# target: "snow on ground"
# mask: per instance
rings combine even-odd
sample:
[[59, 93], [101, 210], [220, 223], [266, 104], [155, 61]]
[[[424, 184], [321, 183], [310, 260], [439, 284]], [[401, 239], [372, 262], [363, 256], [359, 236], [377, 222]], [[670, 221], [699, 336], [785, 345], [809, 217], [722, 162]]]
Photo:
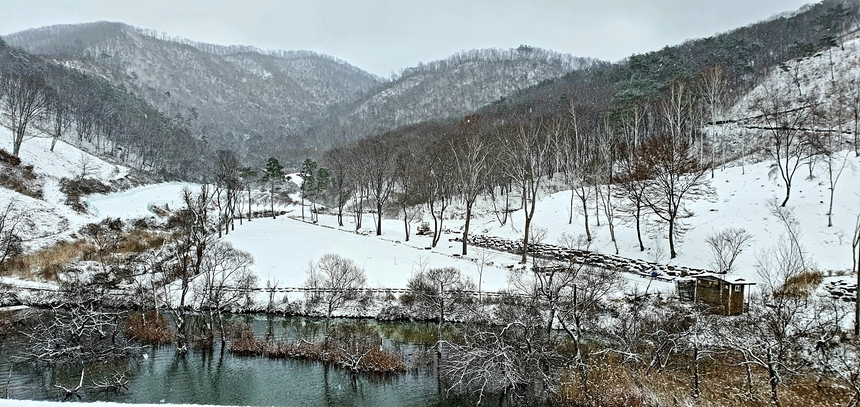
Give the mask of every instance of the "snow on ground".
[[[48, 137], [35, 137], [22, 142], [21, 150], [19, 155], [22, 161], [22, 165], [34, 165], [36, 173], [45, 177], [58, 180], [64, 177], [69, 178], [81, 173], [82, 166], [86, 165], [88, 177], [96, 178], [105, 182], [125, 177], [129, 172], [128, 168], [110, 163], [61, 140], [58, 141], [53, 152], [49, 150], [52, 139]], [[0, 147], [10, 152], [12, 151], [12, 131], [0, 125]]]
[[[458, 251], [460, 243], [443, 240], [437, 249], [425, 251], [424, 247], [431, 244], [428, 236], [414, 236], [412, 242], [404, 243], [392, 239], [393, 235], [386, 234], [382, 239], [375, 236], [365, 236], [345, 230], [340, 230], [307, 223], [282, 216], [277, 219], [257, 219], [238, 227], [225, 238], [236, 247], [251, 253], [255, 260], [254, 268], [263, 286], [267, 281], [278, 282], [278, 287], [302, 287], [306, 278], [309, 262], [315, 262], [325, 253], [336, 253], [349, 258], [365, 269], [368, 279], [368, 285], [375, 288], [405, 288], [407, 280], [426, 262], [427, 267], [455, 267], [478, 283], [478, 263], [465, 259], [450, 256]], [[496, 267], [484, 267], [482, 290], [495, 291], [507, 287], [507, 270]], [[510, 255], [498, 253], [496, 263], [514, 264], [516, 260]], [[332, 221], [331, 217], [321, 216], [321, 220]], [[384, 222], [387, 226], [391, 226], [391, 222]]]
[[[74, 177], [81, 172], [82, 163], [86, 163], [88, 176], [106, 182], [124, 177], [128, 174], [128, 168], [109, 163], [62, 141], [58, 141], [53, 152], [50, 151], [51, 139], [46, 137], [35, 137], [24, 141], [20, 150], [21, 166], [33, 165], [34, 171], [40, 178], [44, 196], [43, 200], [28, 197], [7, 189], [0, 187], [0, 203], [5, 207], [6, 202], [14, 202], [18, 211], [26, 211], [29, 221], [20, 228], [28, 250], [36, 249], [50, 244], [67, 236], [94, 219], [91, 215], [77, 213], [64, 203], [65, 197], [60, 190], [60, 178]], [[0, 125], [0, 148], [12, 152], [12, 132], [7, 128]]]
[[739, 118], [757, 115], [761, 112], [754, 107], [756, 100], [777, 89], [782, 90], [779, 94], [791, 98], [795, 98], [802, 95], [812, 96], [819, 102], [825, 102], [833, 96], [832, 81], [846, 88], [845, 82], [853, 80], [860, 74], [860, 37], [855, 33], [851, 39], [846, 39], [842, 46], [833, 47], [809, 57], [788, 62], [785, 66], [787, 70], [780, 67], [772, 68], [770, 75], [742, 98], [730, 110], [727, 117]]
[[[785, 192], [780, 182], [768, 178], [769, 162], [746, 165], [745, 176], [741, 167], [730, 167], [723, 171], [717, 170], [711, 184], [717, 194], [709, 200], [701, 200], [688, 205], [694, 216], [684, 221], [690, 226], [681, 243], [675, 247], [679, 257], [669, 261], [665, 227], [643, 229], [643, 240], [648, 251], [639, 252], [634, 226], [627, 224], [615, 224], [620, 256], [650, 260], [652, 250], [662, 250], [665, 254], [665, 263], [700, 268], [709, 268], [710, 252], [705, 240], [710, 233], [731, 227], [745, 229], [755, 237], [751, 248], [743, 251], [736, 264], [736, 275], [754, 281], [761, 281], [754, 269], [757, 252], [775, 246], [784, 233], [784, 229], [768, 208], [768, 202], [777, 199], [781, 202]], [[801, 234], [800, 240], [820, 270], [848, 271], [852, 268], [851, 239], [857, 217], [860, 213], [860, 196], [857, 189], [860, 184], [860, 160], [851, 154], [849, 161], [854, 168], [845, 168], [835, 190], [832, 227], [826, 227], [829, 198], [829, 186], [823, 164], [818, 166], [813, 179], [806, 179], [806, 167], [801, 168], [796, 175], [787, 207], [793, 211], [799, 223]], [[563, 232], [577, 235], [584, 233], [581, 209], [575, 208], [573, 223], [568, 225], [570, 191], [562, 191], [540, 199], [533, 223], [537, 227], [548, 229], [546, 243], [555, 243]], [[489, 234], [509, 238], [521, 238], [523, 221], [522, 211], [513, 213], [513, 225], [501, 226], [492, 219], [482, 219], [473, 223], [475, 230], [487, 229]], [[604, 215], [600, 213], [602, 226], [597, 228], [592, 201], [589, 217], [595, 240], [590, 249], [605, 253], [614, 253]], [[659, 238], [651, 238], [655, 231]]]
[[[428, 267], [456, 267], [477, 282], [480, 249], [471, 247], [467, 258], [456, 258], [452, 255], [460, 252], [460, 243], [448, 241], [459, 235], [463, 219], [445, 220], [445, 226], [454, 232], [444, 234], [437, 249], [429, 250], [430, 236], [415, 236], [413, 222], [411, 241], [405, 242], [402, 220], [384, 219], [382, 236], [355, 234], [353, 217], [345, 217], [345, 227], [338, 228], [334, 215], [320, 215], [318, 226], [281, 216], [277, 219], [257, 219], [239, 226], [225, 238], [239, 248], [251, 253], [255, 259], [255, 270], [264, 286], [266, 281], [277, 281], [280, 287], [303, 286], [309, 262], [318, 260], [325, 253], [337, 253], [352, 259], [366, 270], [369, 285], [378, 288], [402, 288], [424, 260]], [[723, 171], [717, 170], [711, 184], [717, 194], [710, 199], [693, 202], [688, 206], [695, 216], [686, 220], [689, 230], [677, 247], [679, 258], [669, 261], [664, 226], [643, 231], [647, 252], [639, 252], [634, 228], [617, 220], [616, 231], [621, 256], [651, 260], [653, 251], [663, 251], [666, 263], [709, 269], [710, 253], [704, 239], [712, 232], [730, 227], [744, 228], [754, 236], [753, 246], [742, 253], [736, 264], [736, 276], [759, 282], [754, 266], [759, 252], [775, 245], [784, 233], [784, 229], [770, 212], [767, 202], [783, 198], [784, 190], [778, 182], [768, 177], [769, 165], [765, 162], [741, 167], [730, 167]], [[821, 270], [845, 271], [850, 269], [852, 262], [850, 242], [856, 217], [860, 211], [860, 195], [855, 191], [860, 182], [860, 160], [850, 157], [853, 168], [846, 168], [837, 186], [834, 208], [834, 227], [827, 227], [826, 213], [829, 195], [826, 179], [819, 166], [814, 179], [806, 179], [804, 174], [798, 173], [788, 206], [799, 220], [802, 243]], [[91, 197], [89, 201], [94, 211], [103, 216], [144, 216], [150, 204], [179, 205], [179, 192], [184, 185], [175, 183], [148, 186], [106, 196]], [[561, 191], [542, 198], [538, 203], [534, 225], [547, 230], [546, 243], [556, 243], [563, 232], [574, 235], [583, 233], [582, 216], [578, 208], [574, 209], [573, 224], [568, 224], [570, 191]], [[479, 217], [473, 221], [473, 233], [485, 233], [511, 239], [521, 239], [523, 219], [522, 211], [514, 212], [506, 225], [501, 226], [485, 206], [478, 209]], [[511, 254], [487, 251], [492, 266], [485, 267], [482, 289], [489, 291], [508, 288], [507, 268], [517, 263], [517, 257]], [[604, 215], [599, 228], [591, 212], [591, 228], [595, 238], [590, 249], [606, 253], [614, 253]], [[633, 275], [624, 277], [643, 291], [650, 281]], [[650, 288], [668, 292], [673, 289], [672, 284], [653, 282]], [[365, 215], [363, 233], [369, 232], [373, 222], [371, 215]], [[300, 213], [299, 206], [282, 206], [294, 217]], [[447, 216], [462, 218], [456, 210]]]
[[130, 189], [122, 192], [109, 194], [97, 194], [87, 197], [86, 202], [92, 213], [99, 218], [111, 217], [129, 219], [152, 216], [154, 213], [149, 209], [154, 206], [162, 206], [166, 204], [171, 208], [178, 208], [182, 206], [181, 192], [186, 186], [195, 191], [196, 185], [178, 182], [170, 182], [143, 186]]

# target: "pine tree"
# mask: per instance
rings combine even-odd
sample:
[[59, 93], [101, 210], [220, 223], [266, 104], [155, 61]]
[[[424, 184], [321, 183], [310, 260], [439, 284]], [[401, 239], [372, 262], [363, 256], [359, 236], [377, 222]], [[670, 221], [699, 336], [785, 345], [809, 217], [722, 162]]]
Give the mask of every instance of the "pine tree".
[[261, 181], [269, 185], [271, 208], [273, 219], [276, 219], [276, 214], [274, 210], [274, 193], [277, 186], [285, 177], [284, 167], [273, 157], [268, 159]]

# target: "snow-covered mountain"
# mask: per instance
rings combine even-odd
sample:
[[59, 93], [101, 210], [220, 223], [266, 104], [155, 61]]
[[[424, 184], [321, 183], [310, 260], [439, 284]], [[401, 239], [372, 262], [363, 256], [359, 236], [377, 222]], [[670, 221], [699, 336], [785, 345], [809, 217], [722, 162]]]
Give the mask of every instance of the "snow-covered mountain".
[[426, 120], [438, 120], [460, 116], [533, 85], [597, 63], [597, 61], [524, 46], [511, 50], [473, 50], [404, 70], [394, 78], [384, 80], [336, 58], [308, 51], [267, 51], [248, 46], [223, 46], [201, 43], [119, 23], [96, 22], [87, 24], [59, 25], [32, 29], [4, 36], [9, 44], [63, 65], [107, 79], [136, 93], [172, 117], [178, 115], [191, 120], [197, 132], [216, 145], [251, 154], [269, 150], [276, 143], [294, 148], [323, 146]]
[[195, 119], [193, 123], [199, 132], [218, 144], [236, 148], [251, 139], [295, 132], [305, 127], [331, 105], [354, 100], [381, 82], [379, 78], [333, 57], [306, 51], [286, 52], [267, 52], [252, 47], [236, 46], [228, 47], [204, 44], [118, 23], [98, 22], [86, 24], [62, 25], [31, 29], [4, 37], [9, 44], [73, 68], [104, 77], [137, 93], [172, 117], [178, 114], [187, 119]]
[[334, 120], [321, 124], [320, 130], [332, 134], [343, 140], [349, 140], [358, 135], [371, 135], [379, 132], [426, 121], [445, 119], [458, 120], [484, 106], [510, 96], [521, 90], [575, 71], [607, 63], [590, 58], [580, 58], [547, 50], [525, 46], [510, 50], [482, 49], [459, 53], [443, 60], [435, 61], [406, 69], [392, 80], [369, 92], [357, 101], [339, 106]]

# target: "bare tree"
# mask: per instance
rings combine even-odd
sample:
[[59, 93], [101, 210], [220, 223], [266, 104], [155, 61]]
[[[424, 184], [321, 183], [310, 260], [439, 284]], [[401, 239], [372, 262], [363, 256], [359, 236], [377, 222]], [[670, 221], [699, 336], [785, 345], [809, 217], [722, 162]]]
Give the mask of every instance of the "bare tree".
[[239, 169], [239, 179], [241, 180], [241, 184], [247, 192], [247, 199], [248, 209], [247, 218], [249, 222], [252, 221], [253, 214], [252, 213], [252, 204], [253, 202], [251, 193], [252, 187], [254, 183], [258, 178], [258, 172], [254, 170], [250, 167], [243, 167]]
[[619, 252], [618, 244], [615, 233], [615, 221], [616, 217], [615, 196], [613, 193], [613, 187], [615, 184], [615, 152], [616, 150], [615, 139], [607, 122], [605, 123], [597, 139], [597, 148], [598, 155], [596, 172], [598, 181], [594, 187], [597, 188], [600, 201], [609, 231], [611, 240], [614, 246], [616, 256]]
[[[168, 274], [160, 301], [172, 316], [177, 332], [176, 339], [177, 351], [183, 353], [187, 351], [188, 340], [186, 315], [189, 307], [188, 296], [194, 279], [201, 274], [206, 252], [213, 239], [208, 208], [215, 198], [215, 194], [208, 185], [203, 184], [196, 195], [189, 187], [182, 190], [182, 198], [184, 205], [174, 216], [176, 227], [172, 236], [171, 243], [175, 251], [172, 263], [167, 265]], [[178, 282], [178, 294], [174, 290], [174, 281]]]
[[712, 257], [710, 265], [719, 273], [728, 273], [732, 271], [732, 267], [735, 261], [742, 251], [749, 246], [753, 236], [742, 228], [729, 228], [713, 232], [706, 238], [706, 242], [710, 248]]
[[[858, 214], [856, 219], [854, 235], [852, 241], [852, 251], [853, 267], [854, 271], [857, 276], [857, 287], [860, 287], [860, 214]], [[856, 293], [855, 302], [855, 319], [854, 330], [855, 336], [860, 337], [860, 289], [858, 289]]]
[[598, 188], [594, 179], [596, 151], [591, 129], [586, 129], [582, 119], [575, 106], [571, 104], [568, 113], [571, 119], [570, 132], [564, 127], [564, 123], [557, 119], [551, 126], [555, 151], [558, 156], [560, 171], [566, 186], [571, 189], [571, 196], [569, 212], [569, 223], [572, 223], [573, 215], [574, 197], [578, 198], [581, 204], [584, 218], [584, 229], [587, 237], [590, 241], [592, 237], [589, 224], [588, 209], [588, 201], [592, 196], [596, 196], [596, 188]]
[[[218, 234], [220, 238], [222, 234], [221, 226], [225, 235], [228, 234], [233, 226], [235, 217], [236, 201], [241, 187], [240, 170], [240, 163], [238, 158], [232, 151], [226, 150], [218, 150], [216, 153], [216, 159], [214, 165], [215, 204], [218, 209], [219, 215], [218, 223], [219, 225]], [[224, 196], [222, 199], [222, 192]]]
[[66, 95], [60, 95], [58, 91], [53, 91], [49, 92], [48, 100], [49, 102], [46, 110], [48, 114], [48, 122], [49, 132], [52, 137], [52, 141], [50, 149], [53, 152], [57, 142], [63, 135], [71, 129], [71, 125], [73, 121], [72, 110]]
[[248, 305], [248, 290], [256, 285], [256, 276], [249, 268], [253, 263], [253, 257], [248, 253], [234, 248], [231, 243], [218, 240], [207, 247], [201, 267], [201, 275], [195, 281], [194, 294], [197, 299], [200, 309], [204, 314], [209, 333], [214, 330], [217, 323], [222, 345], [226, 344], [226, 331], [223, 319], [223, 313], [235, 308]]
[[460, 270], [451, 267], [433, 268], [427, 270], [421, 270], [408, 280], [407, 285], [411, 293], [421, 304], [435, 314], [440, 328], [446, 319], [446, 314], [450, 314], [456, 306], [463, 291], [474, 289], [474, 285], [472, 281], [461, 274]]
[[499, 143], [504, 155], [505, 162], [501, 169], [518, 185], [521, 192], [522, 205], [525, 221], [521, 263], [525, 264], [527, 260], [530, 226], [535, 212], [538, 195], [541, 186], [548, 174], [552, 159], [552, 149], [551, 138], [544, 134], [543, 126], [538, 123], [526, 123], [522, 122], [516, 126], [504, 128], [499, 131]]
[[[701, 92], [704, 96], [708, 111], [711, 124], [709, 128], [713, 129], [716, 125], [718, 113], [719, 115], [722, 109], [726, 90], [724, 81], [725, 77], [725, 69], [720, 65], [714, 65], [702, 71], [699, 84]], [[724, 169], [726, 160], [725, 153], [725, 134], [721, 133], [719, 142], [721, 154], [720, 160]], [[716, 138], [712, 130], [710, 135], [711, 153], [711, 162], [716, 162]], [[714, 165], [711, 168], [711, 176], [713, 179], [714, 173]]]
[[19, 226], [26, 220], [24, 212], [16, 210], [14, 201], [6, 204], [5, 208], [0, 209], [0, 271], [5, 261], [22, 253], [23, 249], [22, 245], [23, 241], [19, 234]]
[[619, 161], [620, 172], [615, 192], [616, 196], [625, 199], [620, 209], [629, 217], [627, 219], [632, 220], [635, 226], [640, 251], [645, 251], [645, 247], [642, 239], [642, 225], [646, 215], [643, 210], [647, 208], [646, 197], [650, 183], [650, 169], [645, 166], [644, 162], [638, 160], [636, 156], [625, 156]]
[[693, 215], [685, 209], [686, 202], [708, 196], [712, 193], [705, 177], [708, 165], [701, 163], [693, 153], [691, 146], [685, 138], [674, 137], [665, 134], [651, 138], [640, 148], [638, 155], [644, 166], [649, 169], [650, 180], [645, 196], [645, 202], [655, 215], [668, 224], [668, 234], [670, 258], [677, 257], [675, 239], [684, 233], [683, 226], [679, 221]]
[[425, 182], [424, 189], [428, 192], [427, 205], [433, 220], [434, 233], [432, 239], [431, 247], [436, 247], [442, 236], [444, 230], [443, 227], [446, 210], [453, 203], [455, 196], [455, 182], [451, 179], [456, 176], [454, 166], [445, 155], [440, 141], [430, 147], [431, 151], [428, 154], [428, 165], [426, 168], [426, 176], [423, 178]]
[[428, 197], [424, 188], [422, 188], [423, 168], [415, 163], [421, 158], [421, 152], [417, 148], [417, 143], [407, 141], [405, 145], [401, 148], [396, 159], [396, 168], [395, 172], [397, 187], [394, 193], [394, 202], [400, 209], [404, 225], [405, 241], [409, 241], [410, 237], [410, 223], [421, 218], [423, 204], [427, 202]]
[[533, 324], [534, 315], [521, 308], [516, 310], [498, 326], [472, 326], [456, 341], [440, 341], [440, 347], [448, 350], [441, 364], [441, 375], [449, 392], [473, 395], [478, 398], [477, 404], [482, 404], [485, 398], [496, 396], [498, 405], [510, 403], [542, 404], [558, 396], [557, 382], [560, 375], [560, 367], [565, 359], [555, 348], [554, 343], [548, 340], [538, 324]]
[[810, 363], [803, 349], [812, 349], [816, 346], [808, 341], [815, 336], [810, 333], [814, 326], [808, 318], [807, 307], [812, 290], [798, 285], [799, 277], [806, 271], [802, 257], [790, 239], [783, 238], [775, 247], [759, 253], [756, 264], [756, 270], [762, 282], [761, 294], [750, 298], [749, 312], [743, 314], [736, 320], [723, 324], [719, 331], [725, 344], [742, 356], [744, 366], [760, 369], [767, 375], [772, 404], [781, 406], [780, 389], [790, 377], [802, 374], [802, 369]]
[[789, 199], [794, 175], [803, 162], [815, 154], [811, 148], [809, 134], [803, 129], [810, 117], [811, 111], [811, 102], [803, 99], [797, 100], [790, 100], [787, 91], [765, 85], [762, 89], [762, 95], [753, 103], [752, 108], [763, 120], [768, 139], [763, 151], [774, 161], [775, 166], [770, 174], [777, 174], [783, 182], [786, 193], [781, 205], [785, 206]]
[[333, 199], [337, 208], [338, 226], [343, 227], [343, 215], [344, 209], [354, 192], [353, 183], [349, 180], [350, 175], [349, 152], [347, 149], [341, 147], [328, 150], [324, 156], [324, 163], [330, 169], [332, 178], [329, 192]]
[[304, 286], [312, 289], [311, 302], [320, 302], [326, 306], [326, 318], [331, 318], [333, 312], [343, 306], [346, 302], [357, 298], [361, 290], [365, 285], [367, 280], [364, 270], [357, 265], [354, 261], [336, 254], [324, 254], [314, 266], [313, 262], [307, 271], [308, 277]]
[[820, 133], [810, 138], [812, 152], [820, 156], [826, 168], [829, 186], [829, 203], [827, 215], [828, 221], [828, 227], [832, 227], [833, 208], [835, 189], [846, 166], [852, 165], [849, 160], [850, 149], [842, 153], [843, 145], [843, 124], [848, 117], [847, 106], [849, 102], [843, 86], [838, 85], [835, 81], [831, 81], [825, 92], [830, 101], [829, 106], [813, 108], [815, 121], [828, 130], [824, 133]]
[[393, 146], [387, 141], [376, 139], [366, 139], [359, 143], [357, 160], [360, 160], [365, 177], [368, 194], [372, 199], [375, 206], [376, 226], [376, 236], [382, 235], [382, 228], [383, 208], [388, 202], [395, 187]]
[[464, 118], [459, 125], [459, 137], [451, 141], [454, 160], [454, 172], [457, 183], [458, 192], [466, 207], [465, 222], [462, 239], [462, 255], [467, 255], [467, 249], [473, 206], [487, 182], [486, 175], [489, 171], [490, 163], [490, 149], [482, 137], [481, 130], [482, 117], [478, 115], [472, 115]]
[[49, 104], [48, 92], [49, 88], [42, 77], [34, 74], [25, 74], [7, 73], [0, 77], [0, 85], [4, 90], [4, 108], [11, 118], [12, 141], [13, 149], [12, 154], [18, 157], [22, 143], [28, 138], [27, 133], [28, 126], [43, 113]]

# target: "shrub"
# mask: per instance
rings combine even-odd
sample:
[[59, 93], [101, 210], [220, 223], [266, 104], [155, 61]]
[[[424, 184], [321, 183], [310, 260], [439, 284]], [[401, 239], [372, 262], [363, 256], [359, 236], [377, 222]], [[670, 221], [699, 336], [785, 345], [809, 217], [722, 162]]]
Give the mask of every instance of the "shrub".
[[319, 342], [309, 342], [304, 340], [294, 343], [281, 341], [270, 343], [263, 339], [256, 337], [250, 328], [245, 328], [237, 340], [230, 345], [230, 351], [235, 354], [245, 356], [262, 356], [275, 359], [283, 359], [287, 358], [332, 363], [339, 367], [356, 372], [389, 373], [398, 373], [406, 371], [406, 365], [401, 354], [380, 348], [379, 344], [368, 341], [357, 340], [347, 344], [340, 340], [327, 338]]
[[66, 199], [65, 203], [77, 211], [83, 213], [87, 211], [86, 207], [81, 201], [81, 197], [89, 194], [100, 193], [104, 194], [112, 191], [109, 186], [96, 179], [89, 178], [77, 179], [62, 178], [60, 182], [62, 192], [66, 195]]
[[776, 297], [794, 298], [799, 299], [808, 298], [817, 288], [823, 281], [823, 275], [820, 271], [814, 270], [807, 270], [790, 277], [786, 281], [783, 286], [776, 290], [773, 294]]
[[13, 155], [4, 149], [0, 148], [0, 162], [8, 164], [12, 166], [18, 166], [21, 162], [20, 158]]
[[43, 192], [40, 185], [36, 181], [38, 177], [35, 173], [32, 165], [21, 167], [14, 165], [7, 164], [4, 160], [0, 159], [0, 186], [4, 187], [30, 197], [38, 199], [43, 199]]
[[125, 332], [128, 338], [135, 340], [144, 344], [156, 345], [172, 343], [173, 337], [173, 333], [166, 318], [153, 311], [143, 313], [138, 313], [130, 315], [127, 319], [125, 327]]

